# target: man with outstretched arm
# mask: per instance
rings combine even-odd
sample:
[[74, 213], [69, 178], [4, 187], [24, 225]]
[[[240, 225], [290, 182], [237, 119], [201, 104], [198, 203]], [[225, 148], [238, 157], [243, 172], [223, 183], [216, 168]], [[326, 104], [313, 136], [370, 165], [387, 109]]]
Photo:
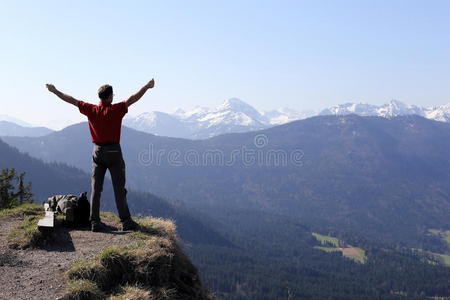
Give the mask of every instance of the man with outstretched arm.
[[110, 172], [115, 196], [116, 205], [122, 225], [124, 231], [138, 229], [138, 225], [131, 217], [127, 202], [125, 184], [125, 166], [120, 145], [121, 120], [128, 111], [128, 107], [138, 101], [145, 93], [149, 89], [154, 88], [154, 79], [152, 79], [137, 92], [126, 100], [118, 103], [112, 104], [114, 95], [112, 86], [108, 85], [101, 86], [98, 90], [98, 94], [100, 101], [98, 105], [87, 103], [74, 98], [57, 90], [53, 84], [46, 84], [47, 89], [64, 101], [78, 107], [80, 112], [87, 116], [90, 130], [91, 139], [94, 144], [92, 155], [91, 203], [90, 221], [92, 231], [101, 231], [106, 228], [100, 220], [100, 198], [103, 187], [104, 178], [107, 168]]

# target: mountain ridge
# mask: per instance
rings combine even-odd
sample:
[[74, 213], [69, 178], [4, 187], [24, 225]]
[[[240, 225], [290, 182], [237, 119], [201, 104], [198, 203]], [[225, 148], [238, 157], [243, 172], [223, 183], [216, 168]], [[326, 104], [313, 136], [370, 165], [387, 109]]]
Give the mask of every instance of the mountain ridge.
[[[286, 107], [268, 111], [259, 111], [244, 101], [237, 98], [230, 98], [214, 108], [200, 107], [198, 106], [191, 110], [186, 111], [178, 109], [171, 113], [158, 111], [143, 112], [136, 116], [126, 115], [123, 121], [124, 125], [137, 130], [157, 135], [191, 139], [205, 139], [222, 134], [243, 132], [259, 130], [314, 116], [327, 115], [338, 115], [357, 114], [361, 116], [377, 116], [388, 118], [404, 115], [411, 115], [415, 114], [430, 119], [443, 122], [450, 122], [450, 103], [438, 106], [422, 107], [406, 104], [397, 100], [392, 100], [386, 104], [378, 105], [351, 102], [333, 106], [322, 110], [317, 113], [310, 110], [299, 111]], [[50, 133], [48, 128], [43, 132], [44, 128], [30, 127], [18, 129], [10, 126], [3, 129], [0, 123], [0, 136], [40, 136]], [[5, 115], [0, 115], [0, 119], [6, 119], [17, 124], [27, 123]], [[37, 131], [41, 133], [32, 133]]]
[[15, 136], [32, 137], [36, 137], [43, 136], [50, 133], [54, 132], [53, 130], [45, 127], [24, 126], [18, 124], [13, 121], [0, 120], [0, 136]]
[[[164, 118], [159, 119], [152, 114], [150, 118], [148, 113], [143, 113], [135, 117], [127, 118], [123, 124], [134, 129], [154, 134], [193, 139], [204, 139], [226, 133], [243, 132], [263, 129], [314, 116], [356, 114], [362, 116], [377, 116], [387, 118], [406, 115], [417, 115], [437, 121], [450, 122], [450, 104], [430, 107], [422, 107], [406, 104], [397, 100], [392, 100], [386, 104], [378, 105], [363, 103], [347, 103], [333, 106], [322, 110], [318, 113], [311, 111], [298, 111], [288, 108], [280, 108], [275, 110], [260, 112], [252, 106], [237, 98], [232, 98], [225, 101], [217, 107], [212, 109], [201, 107], [188, 111], [178, 110], [171, 114], [165, 113]], [[170, 116], [176, 124], [177, 132], [171, 135], [160, 129], [165, 123], [165, 118]]]

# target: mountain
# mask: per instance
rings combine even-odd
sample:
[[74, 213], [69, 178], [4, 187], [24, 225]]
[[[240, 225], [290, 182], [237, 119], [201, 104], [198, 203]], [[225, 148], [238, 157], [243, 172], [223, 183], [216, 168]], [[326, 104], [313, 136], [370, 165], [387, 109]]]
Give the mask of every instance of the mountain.
[[[307, 225], [341, 229], [348, 232], [353, 232], [386, 242], [399, 242], [420, 248], [426, 244], [428, 228], [450, 228], [450, 185], [450, 124], [428, 120], [418, 116], [404, 116], [387, 119], [378, 117], [360, 117], [356, 115], [340, 116], [321, 116], [293, 122], [260, 131], [224, 135], [197, 141], [155, 136], [123, 127], [122, 145], [128, 170], [128, 181], [131, 188], [155, 193], [171, 199], [179, 200], [207, 213], [220, 208], [224, 213], [231, 208], [259, 210], [293, 217]], [[4, 140], [22, 151], [33, 149], [30, 154], [48, 161], [57, 161], [80, 167], [87, 172], [91, 169], [88, 159], [91, 150], [86, 123], [81, 123], [43, 137], [35, 138], [5, 137]]]
[[377, 116], [387, 118], [398, 116], [417, 115], [437, 121], [446, 122], [450, 121], [450, 104], [432, 107], [422, 107], [406, 104], [396, 100], [392, 100], [388, 103], [381, 105], [375, 105], [363, 103], [347, 103], [326, 108], [317, 114], [313, 111], [298, 111], [288, 108], [281, 108], [261, 113], [251, 106], [240, 99], [232, 98], [213, 109], [202, 107], [197, 107], [189, 111], [178, 109], [171, 114], [159, 112], [143, 113], [135, 117], [129, 117], [124, 120], [125, 125], [137, 130], [158, 135], [191, 139], [204, 139], [227, 133], [238, 133], [259, 130], [287, 123], [298, 120], [302, 120], [317, 115], [321, 116], [328, 115], [341, 115], [356, 114], [362, 116]]
[[0, 121], [5, 121], [9, 122], [14, 123], [23, 127], [32, 127], [34, 126], [30, 124], [14, 117], [8, 115], [2, 114], [0, 114]]
[[[239, 133], [264, 129], [270, 127], [308, 118], [317, 115], [341, 115], [356, 114], [362, 116], [377, 116], [387, 118], [405, 115], [417, 115], [437, 121], [446, 122], [450, 121], [450, 104], [432, 107], [421, 107], [405, 104], [397, 100], [393, 100], [386, 104], [380, 105], [374, 105], [362, 103], [349, 103], [333, 106], [316, 113], [310, 110], [299, 111], [286, 107], [268, 111], [260, 112], [250, 105], [237, 98], [232, 98], [225, 101], [216, 108], [197, 107], [188, 111], [177, 109], [170, 113], [154, 111], [142, 113], [136, 116], [127, 115], [123, 121], [124, 125], [137, 130], [161, 136], [191, 139], [205, 139], [227, 133]], [[0, 136], [41, 136], [53, 131], [44, 127], [33, 127], [25, 122], [0, 114], [0, 118], [19, 125], [27, 128], [18, 127], [11, 124], [0, 124]]]
[[140, 131], [157, 135], [193, 139], [203, 139], [226, 133], [244, 132], [262, 129], [275, 125], [311, 116], [311, 112], [300, 113], [291, 109], [285, 108], [263, 113], [258, 112], [255, 108], [241, 100], [236, 98], [232, 98], [225, 101], [216, 108], [212, 109], [201, 107], [197, 107], [189, 111], [178, 109], [171, 114], [159, 112], [150, 112], [143, 113], [135, 117], [127, 117], [124, 121], [124, 125]]
[[182, 121], [178, 117], [162, 112], [156, 112], [148, 112], [140, 114], [136, 117], [128, 117], [123, 119], [123, 124], [129, 127], [137, 129], [144, 132], [152, 132], [164, 136], [191, 138], [191, 133]]
[[6, 121], [0, 121], [0, 136], [17, 136], [32, 137], [36, 137], [43, 136], [52, 132], [54, 131], [50, 129], [45, 127], [25, 127], [12, 122]]
[[449, 122], [450, 118], [450, 104], [432, 107], [420, 107], [413, 105], [408, 105], [396, 100], [392, 100], [388, 103], [380, 106], [362, 103], [348, 103], [331, 107], [323, 110], [318, 115], [341, 115], [356, 114], [362, 116], [377, 116], [387, 118], [398, 116], [413, 115], [418, 115], [432, 120], [444, 122]]
[[235, 98], [232, 98], [224, 102], [215, 109], [208, 111], [202, 110], [186, 113], [182, 118], [195, 129], [192, 136], [196, 139], [202, 139], [226, 133], [242, 132], [260, 129], [267, 127], [263, 116], [251, 106], [240, 100]]
[[386, 118], [391, 117], [405, 115], [411, 115], [415, 114], [418, 115], [423, 116], [424, 109], [413, 105], [408, 105], [396, 100], [393, 100], [388, 103], [380, 106], [368, 104], [360, 103], [348, 103], [331, 107], [320, 112], [319, 115], [339, 115], [356, 114], [362, 116], [377, 116]]
[[292, 121], [304, 119], [308, 118], [315, 115], [315, 112], [306, 110], [306, 111], [299, 112], [295, 110], [288, 108], [284, 107], [286, 108], [280, 108], [275, 110], [263, 112], [263, 115], [266, 119], [269, 124], [274, 125], [279, 125], [287, 123]]
[[440, 106], [432, 107], [424, 109], [424, 117], [434, 120], [444, 122], [449, 122], [450, 120], [450, 104]]

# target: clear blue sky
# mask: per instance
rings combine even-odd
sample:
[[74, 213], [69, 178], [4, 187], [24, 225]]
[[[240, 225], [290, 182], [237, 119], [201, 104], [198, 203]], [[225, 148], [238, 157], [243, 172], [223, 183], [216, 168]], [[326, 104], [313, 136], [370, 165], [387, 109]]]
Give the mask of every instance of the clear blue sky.
[[101, 84], [110, 83], [115, 87], [116, 99], [126, 98], [154, 75], [157, 87], [129, 110], [131, 114], [155, 110], [170, 111], [178, 107], [215, 106], [225, 99], [237, 97], [262, 110], [285, 106], [300, 110], [305, 109], [318, 110], [328, 106], [351, 101], [379, 104], [395, 99], [417, 105], [438, 105], [450, 102], [450, 1], [319, 1], [244, 1], [34, 1], [18, 1], [0, 1], [1, 44], [0, 49], [0, 114], [7, 114], [35, 124], [48, 125], [54, 122], [83, 120], [76, 108], [59, 101], [44, 89], [45, 82], [54, 83], [58, 89], [89, 102], [97, 102], [96, 91]]

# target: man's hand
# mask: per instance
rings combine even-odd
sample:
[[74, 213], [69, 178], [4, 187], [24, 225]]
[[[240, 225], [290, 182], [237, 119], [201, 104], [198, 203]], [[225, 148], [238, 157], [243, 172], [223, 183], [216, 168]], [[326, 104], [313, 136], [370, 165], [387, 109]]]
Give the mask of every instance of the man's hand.
[[78, 106], [78, 100], [69, 95], [67, 95], [57, 90], [55, 86], [52, 84], [46, 84], [47, 89], [51, 92], [53, 93], [61, 99], [66, 102], [72, 104], [76, 106]]
[[149, 82], [142, 87], [139, 91], [128, 98], [125, 102], [127, 106], [128, 107], [136, 102], [144, 95], [147, 90], [153, 88], [154, 86], [154, 79], [152, 78]]
[[154, 87], [154, 80], [153, 78], [144, 86], [148, 89], [150, 89]]
[[53, 84], [46, 84], [47, 89], [51, 92], [54, 93], [56, 93], [57, 89], [56, 88]]

